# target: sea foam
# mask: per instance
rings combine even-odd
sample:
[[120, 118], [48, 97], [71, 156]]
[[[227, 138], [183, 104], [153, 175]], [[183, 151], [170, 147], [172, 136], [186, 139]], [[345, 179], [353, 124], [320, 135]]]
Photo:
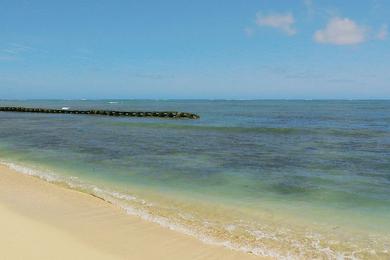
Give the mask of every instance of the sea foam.
[[[53, 172], [54, 171], [38, 169], [34, 167], [8, 161], [0, 160], [1, 164], [18, 173], [39, 178], [50, 183], [63, 185], [71, 189], [77, 190], [100, 198], [122, 209], [126, 214], [138, 217], [146, 221], [156, 223], [163, 227], [195, 238], [207, 244], [221, 246], [234, 250], [252, 254], [259, 256], [270, 257], [278, 259], [299, 259], [306, 258], [305, 251], [308, 249], [298, 241], [292, 241], [287, 238], [287, 233], [278, 235], [260, 230], [247, 230], [247, 232], [260, 241], [262, 239], [273, 240], [276, 244], [286, 243], [295, 246], [294, 254], [289, 251], [280, 252], [271, 248], [257, 244], [254, 246], [249, 244], [220, 239], [214, 237], [203, 233], [193, 227], [187, 226], [167, 217], [152, 214], [148, 209], [153, 208], [154, 204], [131, 194], [126, 194], [97, 186], [93, 184], [85, 182], [74, 176], [67, 177]], [[306, 239], [311, 242], [311, 249], [320, 253], [328, 259], [360, 259], [355, 256], [356, 251], [347, 253], [341, 252], [337, 252], [326, 246], [321, 245], [321, 241], [325, 239], [317, 234], [306, 234]], [[224, 228], [229, 233], [236, 229], [236, 225], [230, 224]], [[138, 208], [128, 204], [135, 203], [145, 208]]]
[[37, 169], [33, 167], [2, 160], [0, 160], [0, 164], [5, 166], [18, 173], [39, 178], [50, 183], [54, 183], [64, 185], [69, 188], [84, 192], [100, 198], [121, 208], [129, 215], [136, 216], [144, 220], [158, 224], [163, 227], [198, 239], [206, 244], [221, 246], [231, 249], [260, 256], [274, 257], [278, 259], [300, 259], [291, 255], [283, 255], [275, 251], [259, 247], [254, 247], [247, 245], [241, 245], [227, 240], [223, 241], [217, 239], [206, 235], [184, 225], [175, 222], [166, 217], [158, 216], [152, 214], [144, 210], [136, 208], [121, 202], [121, 200], [129, 202], [134, 202], [151, 207], [153, 206], [153, 204], [135, 196], [122, 193], [102, 188], [92, 184], [81, 181], [78, 177], [71, 176], [69, 177], [62, 176], [51, 171]]

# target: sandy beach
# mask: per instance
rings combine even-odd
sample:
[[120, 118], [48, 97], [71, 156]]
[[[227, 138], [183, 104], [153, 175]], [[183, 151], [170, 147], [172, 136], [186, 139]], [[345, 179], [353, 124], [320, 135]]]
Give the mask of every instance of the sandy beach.
[[162, 227], [157, 224], [147, 222], [136, 217], [127, 215], [120, 209], [100, 199], [90, 195], [51, 184], [37, 178], [20, 174], [11, 170], [4, 166], [0, 166], [0, 255], [2, 259], [260, 259], [252, 255], [231, 250], [220, 246], [208, 245], [186, 235]]

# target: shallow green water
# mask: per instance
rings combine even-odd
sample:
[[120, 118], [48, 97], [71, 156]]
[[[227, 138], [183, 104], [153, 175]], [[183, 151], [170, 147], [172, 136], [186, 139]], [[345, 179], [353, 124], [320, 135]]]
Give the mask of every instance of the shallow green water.
[[262, 255], [297, 258], [390, 258], [390, 101], [114, 101], [97, 101], [1, 101], [2, 106], [17, 106], [87, 109], [143, 110], [175, 110], [199, 113], [201, 120], [175, 120], [44, 114], [0, 113], [0, 157], [8, 166], [97, 195], [117, 204], [129, 212], [197, 237], [207, 242], [217, 243]]

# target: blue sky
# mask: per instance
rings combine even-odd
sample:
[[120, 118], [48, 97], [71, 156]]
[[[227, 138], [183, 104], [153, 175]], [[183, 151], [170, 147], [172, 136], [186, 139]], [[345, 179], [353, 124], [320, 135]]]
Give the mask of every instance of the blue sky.
[[390, 40], [388, 34], [390, 27], [390, 1], [384, 0], [328, 1], [312, 0], [279, 0], [151, 1], [109, 1], [105, 0], [81, 1], [35, 1], [0, 0], [0, 98], [163, 98], [206, 98], [237, 99], [297, 98], [301, 99], [334, 98], [390, 98]]

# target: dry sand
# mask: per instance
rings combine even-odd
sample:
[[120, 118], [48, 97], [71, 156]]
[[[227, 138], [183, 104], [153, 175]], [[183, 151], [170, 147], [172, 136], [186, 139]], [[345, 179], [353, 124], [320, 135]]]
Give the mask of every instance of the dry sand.
[[120, 209], [106, 202], [92, 196], [45, 182], [37, 178], [20, 174], [0, 165], [0, 259], [7, 259], [260, 259], [252, 255], [235, 251], [219, 246], [207, 245], [194, 238], [162, 227], [157, 224], [148, 222], [134, 216], [127, 215]]

